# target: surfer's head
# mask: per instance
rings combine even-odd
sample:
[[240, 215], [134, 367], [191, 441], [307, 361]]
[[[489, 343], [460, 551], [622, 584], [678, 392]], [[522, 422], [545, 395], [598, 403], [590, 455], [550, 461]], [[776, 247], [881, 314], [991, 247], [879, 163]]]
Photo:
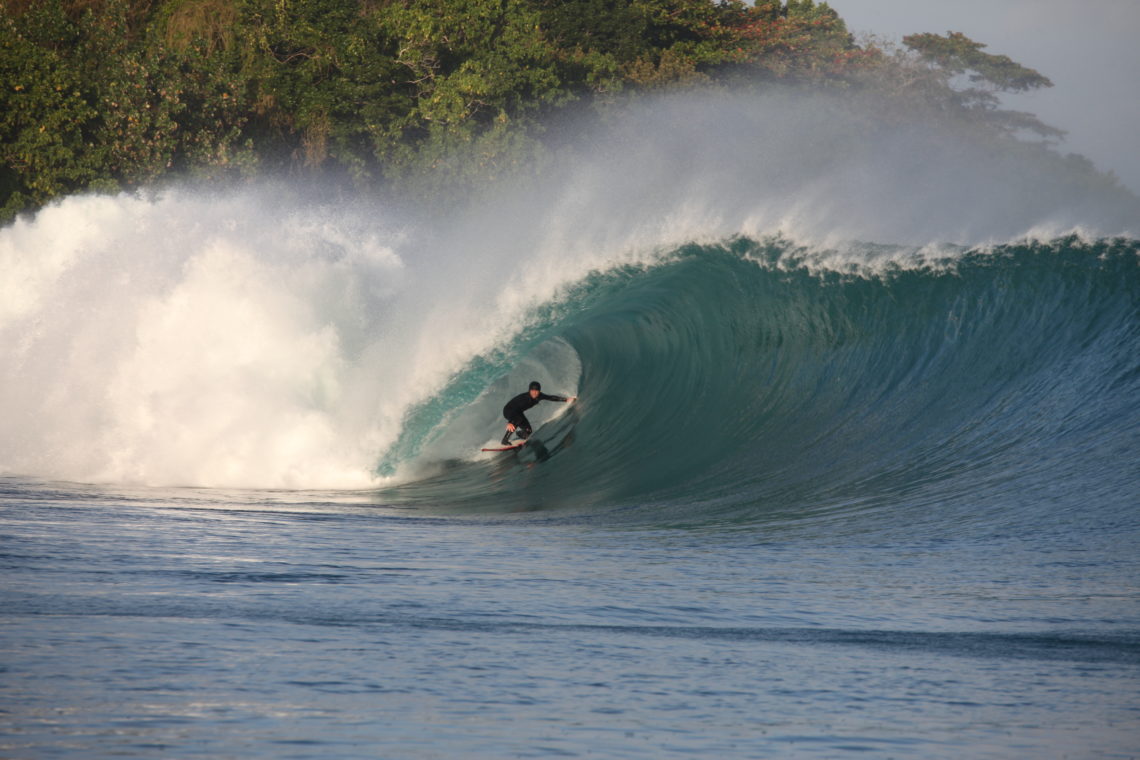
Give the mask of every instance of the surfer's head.
[[529, 385], [529, 392], [532, 398], [537, 398], [537, 397], [541, 391], [541, 384], [537, 381], [532, 381]]

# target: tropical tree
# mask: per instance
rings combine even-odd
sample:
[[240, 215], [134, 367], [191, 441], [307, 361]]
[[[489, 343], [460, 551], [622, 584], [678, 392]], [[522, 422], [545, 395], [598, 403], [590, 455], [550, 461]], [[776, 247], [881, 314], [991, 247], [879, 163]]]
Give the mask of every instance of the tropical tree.
[[930, 92], [947, 107], [966, 113], [1008, 133], [1031, 132], [1047, 139], [1062, 137], [1064, 132], [1043, 123], [1031, 114], [1001, 109], [999, 93], [1017, 93], [1054, 85], [1050, 80], [1038, 72], [1015, 62], [1007, 56], [982, 52], [986, 45], [972, 40], [960, 32], [950, 31], [945, 36], [928, 33], [910, 35], [903, 38], [904, 45], [917, 56], [917, 60], [932, 76]]

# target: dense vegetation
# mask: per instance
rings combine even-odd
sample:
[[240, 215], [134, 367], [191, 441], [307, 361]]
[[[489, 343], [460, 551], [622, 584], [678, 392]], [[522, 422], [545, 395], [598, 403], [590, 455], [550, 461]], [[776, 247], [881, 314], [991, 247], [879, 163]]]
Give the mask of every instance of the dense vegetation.
[[958, 34], [908, 36], [903, 52], [857, 45], [834, 10], [812, 0], [746, 3], [735, 0], [33, 0], [0, 0], [0, 221], [69, 192], [138, 187], [164, 177], [239, 178], [274, 171], [329, 178], [348, 187], [369, 188], [395, 181], [430, 186], [510, 171], [556, 140], [557, 117], [597, 118], [632, 93], [679, 86], [769, 86], [781, 82], [848, 91], [874, 90], [884, 97], [1002, 134], [1059, 135], [1029, 115], [1001, 111], [995, 92], [1049, 86], [1048, 80]]

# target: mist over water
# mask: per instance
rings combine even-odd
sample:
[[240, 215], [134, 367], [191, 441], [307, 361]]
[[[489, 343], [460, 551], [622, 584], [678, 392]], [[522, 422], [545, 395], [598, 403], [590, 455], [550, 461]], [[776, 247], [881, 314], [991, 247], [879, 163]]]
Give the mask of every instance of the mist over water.
[[[535, 376], [554, 392], [576, 393], [582, 369], [572, 349], [537, 348], [560, 333], [548, 329], [576, 309], [574, 292], [590, 274], [656, 266], [686, 245], [781, 236], [814, 268], [840, 271], [914, 267], [972, 246], [1078, 230], [1087, 238], [1130, 234], [1139, 218], [1130, 195], [1095, 195], [1028, 153], [1005, 152], [921, 125], [876, 126], [864, 109], [822, 97], [686, 95], [638, 104], [618, 123], [561, 157], [536, 180], [488, 186], [460, 208], [400, 210], [382, 201], [320, 202], [276, 184], [216, 193], [176, 188], [148, 197], [71, 197], [0, 231], [1, 472], [87, 482], [283, 488], [367, 488], [412, 467], [425, 450], [447, 459], [498, 436], [502, 394]], [[453, 423], [466, 430], [459, 445], [444, 440]]]

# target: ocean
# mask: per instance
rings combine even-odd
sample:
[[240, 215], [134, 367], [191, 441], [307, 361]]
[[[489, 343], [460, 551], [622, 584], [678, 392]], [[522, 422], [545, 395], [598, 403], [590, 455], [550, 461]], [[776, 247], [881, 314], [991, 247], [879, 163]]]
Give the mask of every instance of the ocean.
[[[868, 133], [829, 103], [727, 97], [652, 103], [574, 160], [517, 192], [498, 188], [448, 211], [300, 195], [285, 182], [228, 190], [171, 187], [145, 195], [71, 197], [0, 230], [0, 755], [5, 757], [320, 758], [690, 757], [1133, 758], [1140, 748], [1140, 246], [1132, 202], [1067, 185], [1033, 158], [907, 127]], [[480, 453], [503, 434], [502, 405], [533, 380], [578, 402], [535, 407], [535, 440], [516, 453]]]

